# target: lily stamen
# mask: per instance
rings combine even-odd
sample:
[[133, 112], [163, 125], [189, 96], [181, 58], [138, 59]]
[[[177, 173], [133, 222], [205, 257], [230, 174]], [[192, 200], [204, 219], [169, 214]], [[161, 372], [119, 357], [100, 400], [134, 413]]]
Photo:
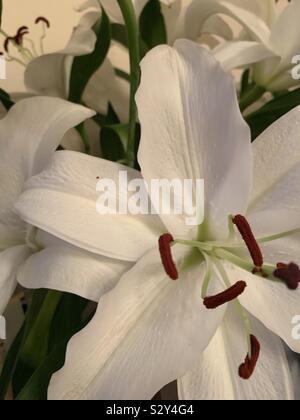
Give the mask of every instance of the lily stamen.
[[179, 277], [177, 268], [172, 256], [171, 245], [174, 241], [173, 235], [169, 234], [163, 234], [159, 239], [159, 249], [161, 257], [162, 263], [166, 272], [171, 279], [175, 281], [176, 279], [177, 281]]
[[39, 17], [35, 20], [35, 24], [43, 23], [42, 24], [43, 30], [42, 34], [40, 38], [40, 46], [41, 54], [44, 54], [44, 40], [46, 37], [46, 30], [50, 28], [50, 24], [49, 20], [44, 17]]
[[22, 46], [23, 42], [23, 40], [24, 36], [29, 34], [29, 28], [25, 26], [22, 26], [18, 31], [14, 39], [17, 45]]
[[41, 16], [37, 18], [36, 17], [35, 24], [37, 24], [41, 22], [47, 25], [45, 26], [48, 28], [50, 28], [50, 21], [46, 18], [42, 16]]
[[6, 37], [5, 41], [4, 42], [4, 49], [6, 53], [9, 53], [9, 45], [11, 42], [15, 42], [15, 38], [13, 37]]
[[225, 291], [214, 296], [206, 297], [204, 300], [204, 304], [207, 309], [215, 309], [238, 298], [245, 290], [247, 286], [246, 282], [242, 281], [240, 281]]
[[297, 264], [291, 263], [290, 264], [278, 263], [277, 268], [274, 272], [274, 276], [285, 282], [285, 283], [290, 290], [295, 290], [298, 288], [300, 281], [300, 270]]
[[264, 263], [263, 257], [262, 253], [249, 224], [245, 217], [241, 215], [238, 215], [233, 218], [233, 222], [236, 226], [240, 233], [249, 251], [254, 264], [256, 272], [261, 270]]
[[259, 342], [255, 336], [251, 335], [250, 337], [251, 341], [251, 355], [247, 354], [245, 361], [240, 367], [239, 370], [239, 375], [242, 379], [246, 380], [250, 379], [254, 372], [260, 355], [260, 349], [261, 347]]

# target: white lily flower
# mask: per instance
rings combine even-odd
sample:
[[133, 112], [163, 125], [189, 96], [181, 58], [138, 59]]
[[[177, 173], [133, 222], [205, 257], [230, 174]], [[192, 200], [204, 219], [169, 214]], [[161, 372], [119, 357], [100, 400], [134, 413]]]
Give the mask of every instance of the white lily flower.
[[37, 230], [20, 219], [13, 210], [14, 204], [24, 189], [26, 181], [33, 175], [38, 173], [45, 168], [51, 155], [59, 145], [63, 136], [68, 130], [94, 115], [93, 111], [57, 98], [37, 97], [23, 100], [13, 107], [0, 122], [0, 138], [1, 160], [0, 173], [1, 177], [0, 196], [0, 259], [1, 263], [0, 286], [0, 314], [2, 314], [17, 284], [17, 280], [24, 286], [30, 288], [51, 288], [72, 293], [78, 294], [89, 299], [97, 301], [102, 294], [114, 286], [121, 273], [128, 269], [128, 264], [99, 257], [81, 251], [77, 248], [58, 240], [43, 232]]
[[[17, 51], [11, 59], [19, 62], [24, 65], [25, 69], [24, 76], [25, 87], [30, 94], [58, 97], [64, 99], [68, 99], [69, 95], [69, 85], [72, 65], [74, 58], [90, 54], [95, 49], [96, 37], [93, 27], [96, 22], [100, 19], [101, 15], [100, 3], [96, 1], [82, 4], [78, 10], [82, 15], [77, 25], [74, 29], [67, 44], [62, 50], [49, 53], [45, 53], [44, 41], [47, 36], [47, 29], [51, 26], [51, 22], [45, 17], [38, 17], [35, 23], [42, 26], [43, 32], [39, 43], [32, 40], [28, 36], [31, 28], [25, 27], [20, 28], [16, 39], [19, 44]], [[125, 102], [127, 95], [126, 91], [121, 80], [117, 78], [108, 55], [103, 65], [92, 77], [85, 90], [83, 98], [87, 106], [92, 107], [93, 104], [95, 110], [101, 113], [106, 113], [108, 102], [112, 103], [117, 113], [122, 120], [127, 119], [127, 110], [128, 106]], [[7, 45], [7, 54], [9, 55], [12, 48], [14, 48], [14, 42], [11, 38]], [[98, 87], [95, 91], [95, 85]]]
[[[69, 342], [65, 367], [53, 376], [49, 391], [49, 399], [149, 399], [167, 383], [180, 378], [179, 389], [182, 398], [237, 399], [289, 399], [293, 397], [292, 382], [281, 338], [296, 352], [300, 352], [300, 342], [293, 340], [291, 332], [292, 317], [299, 311], [300, 290], [288, 290], [287, 285], [272, 276], [278, 262], [299, 262], [299, 238], [297, 234], [300, 224], [299, 202], [300, 152], [298, 137], [300, 107], [294, 110], [272, 126], [251, 146], [249, 129], [241, 116], [232, 80], [208, 52], [190, 41], [178, 41], [174, 48], [162, 46], [151, 51], [142, 62], [142, 80], [137, 99], [142, 130], [139, 161], [144, 179], [204, 179], [206, 184], [205, 202], [206, 216], [199, 234], [185, 225], [185, 218], [177, 215], [161, 216], [161, 222], [151, 215], [145, 225], [145, 216], [116, 215], [100, 216], [95, 211], [96, 194], [91, 192], [97, 176], [117, 180], [120, 165], [72, 152], [57, 152], [47, 170], [32, 179], [15, 207], [24, 220], [72, 244], [101, 255], [132, 261], [142, 257], [113, 290], [103, 297], [97, 313], [89, 325]], [[253, 263], [249, 258], [246, 246], [228, 220], [229, 215], [246, 214], [262, 248], [266, 263], [262, 259], [258, 245], [246, 221], [240, 216], [234, 219], [253, 257]], [[295, 288], [300, 270], [294, 266], [281, 268]], [[174, 246], [170, 248], [170, 235], [160, 237], [160, 251], [150, 245], [156, 243], [162, 231], [173, 234]], [[239, 372], [244, 378], [252, 376], [247, 382], [239, 378], [238, 369], [248, 351], [248, 357]], [[289, 269], [296, 270], [297, 277], [289, 278]], [[258, 361], [259, 345], [254, 336], [261, 342], [261, 356]], [[168, 276], [176, 277], [179, 271], [179, 280], [172, 282]], [[226, 302], [238, 297], [234, 306]], [[139, 176], [128, 169], [129, 177]], [[205, 306], [216, 306], [216, 310], [208, 310]], [[224, 292], [230, 284], [235, 287]], [[160, 72], [155, 71], [159, 62]], [[252, 273], [255, 265], [258, 273]], [[261, 277], [262, 271], [268, 278]]]
[[[274, 5], [272, 6], [265, 2], [266, 8], [260, 15], [255, 8], [249, 8], [249, 5], [237, 0], [233, 3], [232, 1], [214, 1], [204, 0], [201, 5], [194, 2], [188, 13], [194, 17], [195, 28], [200, 31], [208, 17], [216, 13], [224, 13], [235, 19], [244, 29], [248, 39], [244, 40], [244, 33], [242, 38], [224, 43], [218, 46], [215, 51], [215, 56], [223, 65], [226, 70], [231, 70], [237, 67], [253, 64], [253, 80], [261, 87], [268, 91], [275, 92], [291, 88], [299, 85], [299, 80], [292, 77], [292, 70], [296, 63], [292, 59], [299, 54], [299, 33], [296, 19], [300, 12], [300, 3], [292, 0], [279, 14]], [[199, 17], [197, 22], [195, 16]]]

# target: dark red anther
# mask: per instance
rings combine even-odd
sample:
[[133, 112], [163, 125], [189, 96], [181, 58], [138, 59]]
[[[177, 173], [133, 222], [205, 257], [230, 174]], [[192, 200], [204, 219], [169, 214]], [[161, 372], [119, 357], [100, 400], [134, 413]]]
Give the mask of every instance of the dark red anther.
[[251, 228], [248, 222], [245, 217], [241, 215], [238, 215], [233, 218], [233, 222], [236, 226], [240, 233], [249, 251], [252, 258], [254, 264], [257, 269], [261, 269], [263, 265], [264, 261], [263, 260], [263, 256], [259, 246], [255, 238]]
[[26, 32], [27, 33], [29, 32], [29, 28], [27, 26], [23, 26], [19, 28], [17, 32], [17, 36], [22, 33]]
[[261, 347], [259, 342], [255, 336], [251, 335], [250, 337], [251, 341], [251, 358], [248, 354], [247, 356], [244, 363], [240, 366], [239, 371], [239, 375], [242, 379], [246, 380], [250, 379], [254, 372], [260, 355], [260, 351]]
[[300, 281], [300, 270], [297, 264], [291, 263], [290, 264], [278, 263], [277, 268], [274, 272], [274, 277], [278, 278], [284, 282], [290, 290], [295, 290], [298, 288]]
[[15, 42], [15, 41], [14, 37], [7, 37], [4, 42], [4, 48], [5, 52], [9, 53], [9, 43], [11, 42]]
[[225, 304], [234, 300], [242, 294], [245, 290], [247, 286], [246, 282], [242, 281], [240, 281], [233, 285], [232, 287], [217, 295], [209, 297], [204, 298], [204, 304], [207, 309], [215, 309]]
[[174, 239], [171, 234], [163, 234], [159, 239], [159, 249], [161, 257], [162, 263], [166, 272], [171, 279], [175, 281], [176, 279], [177, 281], [179, 277], [177, 268], [173, 259], [171, 249], [171, 245], [174, 241]]
[[17, 45], [22, 45], [23, 41], [23, 37], [28, 34], [29, 34], [29, 30], [28, 27], [24, 26], [22, 26], [18, 31], [14, 39]]
[[41, 22], [45, 23], [48, 28], [50, 28], [50, 23], [48, 19], [44, 17], [39, 17], [35, 20], [35, 24], [37, 24]]

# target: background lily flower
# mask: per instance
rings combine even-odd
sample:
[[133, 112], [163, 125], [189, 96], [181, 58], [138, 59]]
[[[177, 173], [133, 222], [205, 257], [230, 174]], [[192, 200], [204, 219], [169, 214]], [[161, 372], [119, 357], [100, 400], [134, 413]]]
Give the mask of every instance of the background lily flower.
[[[24, 80], [26, 91], [22, 97], [37, 95], [59, 97], [67, 100], [70, 94], [69, 89], [72, 65], [75, 58], [87, 55], [93, 52], [96, 44], [96, 34], [93, 27], [101, 17], [101, 10], [99, 1], [94, 2], [84, 2], [76, 11], [82, 15], [78, 23], [74, 28], [66, 45], [63, 49], [49, 53], [44, 46], [44, 41], [48, 36], [48, 31], [52, 30], [50, 37], [54, 35], [51, 22], [45, 17], [38, 18], [35, 23], [43, 28], [43, 34], [39, 40], [33, 40], [25, 34], [22, 39], [22, 48], [16, 51], [16, 55], [29, 51], [24, 59]], [[109, 54], [102, 65], [95, 73], [85, 89], [83, 99], [86, 105], [100, 113], [106, 114], [109, 101], [122, 121], [126, 121], [128, 114], [128, 88], [126, 83], [116, 76]], [[10, 92], [12, 98], [18, 100], [20, 95]], [[11, 43], [10, 48], [15, 47]], [[31, 26], [28, 31], [32, 30]]]
[[[178, 41], [173, 48], [162, 46], [151, 51], [142, 62], [142, 81], [137, 98], [142, 133], [139, 161], [144, 179], [204, 179], [206, 184], [205, 202], [206, 218], [199, 235], [186, 226], [184, 218], [179, 216], [161, 216], [161, 224], [153, 219], [147, 225], [140, 217], [120, 216], [99, 218], [95, 211], [95, 197], [90, 194], [96, 175], [115, 179], [119, 166], [71, 152], [57, 152], [47, 170], [32, 179], [16, 205], [17, 212], [24, 220], [72, 244], [98, 254], [134, 261], [141, 257], [135, 266], [124, 275], [116, 287], [102, 298], [96, 315], [87, 327], [74, 337], [69, 344], [64, 368], [53, 376], [49, 391], [49, 399], [149, 399], [168, 382], [181, 378], [179, 389], [181, 398], [238, 399], [291, 399], [293, 394], [291, 377], [280, 336], [294, 351], [300, 352], [300, 344], [291, 337], [291, 320], [299, 307], [299, 290], [291, 291], [282, 283], [252, 273], [254, 266], [237, 231], [228, 238], [228, 216], [239, 214], [246, 215], [263, 250], [266, 264], [259, 268], [271, 275], [277, 262], [299, 261], [299, 181], [299, 157], [298, 126], [300, 111], [298, 107], [270, 128], [251, 146], [250, 132], [240, 113], [232, 80], [208, 52], [190, 41]], [[150, 245], [158, 239], [162, 229], [174, 236], [173, 258], [181, 276], [173, 282], [165, 271], [158, 248]], [[242, 280], [248, 284], [236, 303], [238, 312], [227, 302], [213, 310], [205, 309], [200, 290], [208, 297], [220, 293], [230, 284], [235, 285]], [[238, 375], [238, 369], [249, 349], [245, 337], [251, 333], [261, 342], [261, 357], [250, 380], [244, 382]], [[84, 220], [80, 230], [77, 220]], [[155, 70], [159, 62], [159, 75]], [[73, 216], [77, 223], [69, 222]]]
[[21, 101], [11, 109], [8, 113], [0, 122], [0, 143], [2, 162], [0, 169], [1, 178], [0, 211], [0, 230], [1, 234], [0, 245], [1, 274], [0, 279], [0, 314], [3, 312], [17, 284], [17, 279], [23, 286], [31, 288], [52, 288], [82, 295], [89, 299], [97, 301], [100, 295], [111, 287], [110, 283], [116, 281], [122, 272], [127, 269], [128, 265], [106, 259], [102, 259], [88, 253], [83, 253], [79, 250], [40, 231], [25, 223], [16, 214], [13, 208], [16, 201], [24, 189], [26, 181], [33, 175], [38, 173], [45, 168], [51, 155], [59, 145], [63, 136], [68, 130], [94, 115], [94, 112], [81, 106], [72, 104], [57, 98], [36, 97]]
[[[198, 4], [195, 0], [189, 11], [190, 16], [194, 16], [194, 25], [190, 24], [189, 27], [200, 30], [206, 19], [213, 14], [220, 13], [228, 15], [239, 23], [244, 29], [241, 39], [236, 39], [222, 44], [216, 48], [215, 53], [217, 59], [221, 61], [227, 70], [246, 65], [252, 64], [253, 80], [261, 87], [267, 91], [274, 92], [282, 91], [299, 85], [299, 81], [292, 77], [291, 71], [295, 64], [292, 60], [294, 56], [299, 54], [299, 35], [297, 31], [298, 26], [295, 20], [299, 13], [299, 1], [290, 1], [280, 14], [276, 9], [273, 1], [273, 6], [267, 2], [260, 2], [265, 4], [265, 8], [258, 8], [257, 2], [253, 2], [253, 7], [249, 7], [249, 2], [237, 1], [233, 2], [223, 1], [205, 1]], [[196, 16], [200, 17], [196, 24]]]

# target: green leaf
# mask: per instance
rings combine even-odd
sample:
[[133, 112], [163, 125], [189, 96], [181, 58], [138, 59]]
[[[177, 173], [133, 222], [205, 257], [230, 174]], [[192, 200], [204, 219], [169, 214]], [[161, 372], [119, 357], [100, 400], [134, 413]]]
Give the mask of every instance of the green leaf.
[[162, 16], [160, 1], [158, 0], [149, 0], [142, 12], [140, 18], [140, 31], [141, 37], [147, 46], [149, 50], [159, 45], [163, 44], [167, 44], [167, 32], [165, 23], [163, 15]]
[[47, 400], [47, 392], [51, 377], [57, 371], [63, 367], [65, 356], [66, 351], [67, 341], [57, 346], [47, 357], [41, 365], [33, 374], [22, 390], [19, 393], [16, 398], [16, 400], [36, 401], [43, 400]]
[[41, 291], [41, 294], [35, 292], [35, 298], [32, 303], [27, 316], [26, 326], [25, 332], [18, 357], [18, 361], [13, 378], [13, 387], [14, 395], [17, 395], [35, 371], [47, 356], [49, 348], [51, 326], [52, 324], [52, 320], [62, 297], [62, 293], [54, 291], [48, 291], [45, 296], [45, 291]]
[[0, 25], [1, 27], [2, 19], [2, 12], [3, 6], [2, 8], [3, 4], [2, 6], [2, 0], [0, 0]]
[[115, 72], [118, 77], [130, 83], [130, 75], [126, 72], [120, 69], [116, 68], [115, 67]]
[[250, 79], [250, 69], [246, 69], [243, 73], [241, 80], [241, 84], [240, 95], [241, 99], [246, 93], [249, 88], [250, 84], [251, 84]]
[[[14, 376], [21, 351], [23, 343], [25, 342], [27, 335], [31, 329], [32, 326], [44, 301], [47, 292], [44, 290], [39, 291], [35, 291], [32, 296], [30, 304], [21, 330], [15, 339], [6, 357], [0, 379], [0, 399], [4, 399], [8, 389], [9, 384]], [[17, 383], [16, 377], [19, 375], [16, 373], [15, 379]]]
[[49, 350], [51, 351], [60, 343], [66, 340], [70, 339], [74, 331], [78, 329], [82, 323], [82, 315], [84, 311], [88, 304], [87, 300], [78, 296], [68, 293], [64, 293], [55, 313], [52, 322], [49, 341]]
[[[127, 49], [128, 49], [128, 39], [126, 27], [124, 25], [120, 24], [113, 23], [112, 25], [111, 23], [112, 35], [112, 39]], [[141, 57], [144, 57], [149, 50], [149, 48], [142, 38], [139, 39], [140, 49], [140, 53]]]
[[136, 158], [135, 149], [136, 151], [136, 130], [137, 112], [137, 108], [135, 100], [135, 96], [140, 82], [140, 57], [141, 59], [139, 26], [137, 20], [136, 14], [132, 0], [117, 0], [123, 16], [126, 27], [129, 47], [130, 69], [130, 104], [128, 130], [128, 138], [126, 148], [126, 153], [127, 165], [133, 168], [135, 164]]
[[272, 124], [277, 120], [296, 107], [300, 104], [300, 88], [290, 92], [282, 95], [272, 100], [265, 105], [257, 111], [250, 115], [246, 117], [246, 120], [249, 125], [251, 129], [252, 135], [252, 139], [254, 140], [264, 131]]
[[127, 49], [128, 49], [128, 40], [126, 28], [125, 26], [121, 24], [120, 24], [115, 23], [111, 24], [111, 29], [112, 39], [114, 40], [123, 46]]
[[116, 162], [124, 160], [126, 156], [126, 146], [128, 135], [128, 125], [118, 124], [120, 125], [108, 126], [102, 128], [100, 134], [100, 139], [102, 155], [104, 159]]
[[93, 119], [101, 128], [107, 126], [118, 124], [120, 123], [120, 121], [115, 111], [110, 103], [109, 103], [107, 115], [99, 114], [99, 113], [94, 116]]
[[94, 50], [91, 54], [75, 58], [72, 66], [70, 82], [70, 90], [69, 99], [71, 102], [80, 103], [86, 86], [93, 75], [102, 65], [106, 57], [110, 47], [111, 39], [111, 28], [108, 16], [103, 9], [101, 21], [95, 25], [94, 30], [97, 37], [96, 45]]
[[57, 371], [63, 367], [65, 361], [66, 349], [70, 338], [75, 334], [83, 329], [88, 323], [92, 319], [94, 312], [85, 320], [81, 321], [80, 325], [73, 329], [69, 330], [68, 337], [58, 344], [55, 347], [35, 372], [27, 383], [18, 395], [16, 400], [47, 400], [47, 392], [50, 380], [53, 374]]
[[5, 359], [4, 365], [1, 373], [0, 380], [0, 400], [4, 400], [8, 391], [9, 386], [11, 382], [12, 377], [15, 370], [18, 358], [19, 352], [20, 347], [23, 339], [25, 328], [25, 323], [17, 335], [13, 343], [10, 348], [8, 353]]
[[9, 94], [2, 89], [0, 87], [0, 100], [7, 111], [11, 110], [10, 109], [14, 104], [14, 103], [10, 98]]

